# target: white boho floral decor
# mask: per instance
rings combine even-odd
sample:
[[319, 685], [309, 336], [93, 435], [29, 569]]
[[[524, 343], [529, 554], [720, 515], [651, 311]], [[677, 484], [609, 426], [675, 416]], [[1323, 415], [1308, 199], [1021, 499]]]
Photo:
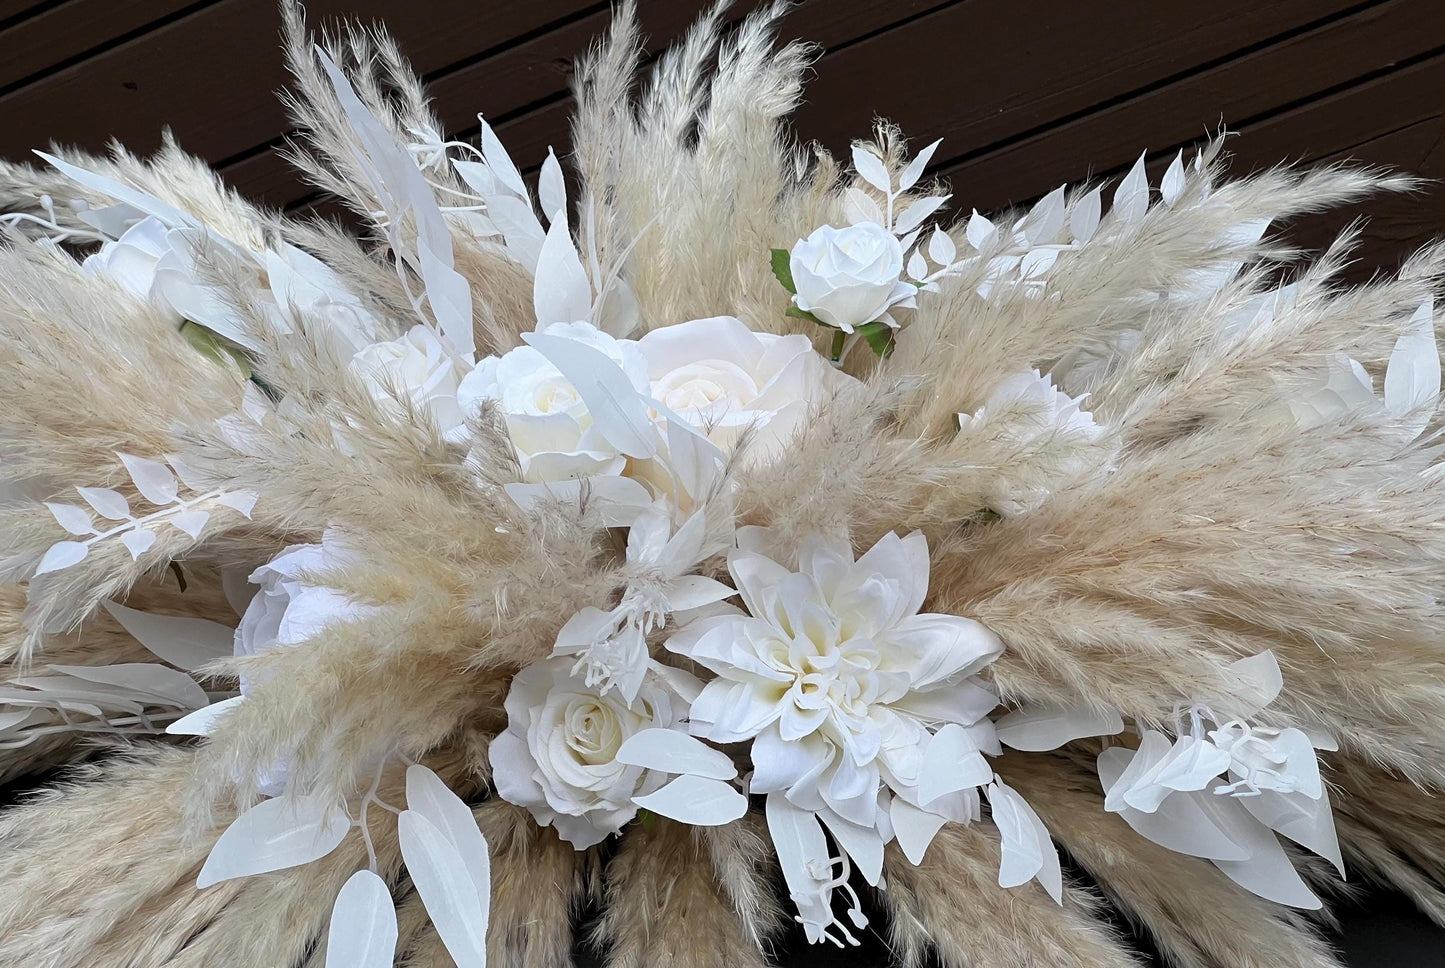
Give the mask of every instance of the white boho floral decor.
[[[1401, 888], [1437, 919], [1445, 908], [1445, 678], [1445, 476], [1439, 475], [1440, 365], [1433, 311], [1445, 250], [1426, 249], [1394, 276], [1349, 290], [1335, 282], [1351, 239], [1302, 266], [1268, 232], [1282, 218], [1414, 182], [1344, 166], [1224, 181], [1217, 140], [1150, 183], [1143, 157], [1115, 187], [1058, 188], [1023, 212], [960, 219], [927, 173], [937, 142], [910, 157], [889, 127], [854, 145], [848, 167], [792, 143], [783, 121], [798, 99], [809, 48], [774, 45], [775, 6], [724, 30], [719, 7], [630, 95], [641, 47], [628, 4], [580, 71], [571, 181], [551, 151], [531, 177], [483, 120], [477, 144], [444, 137], [391, 42], [359, 28], [313, 48], [295, 7], [286, 8], [300, 168], [366, 222], [364, 238], [249, 207], [172, 145], [151, 161], [41, 152], [42, 167], [0, 167], [6, 245], [0, 252], [0, 442], [5, 458], [0, 778], [106, 754], [43, 798], [0, 814], [0, 963], [63, 966], [566, 966], [581, 939], [615, 968], [765, 966], [792, 922], [802, 943], [854, 944], [875, 930], [906, 966], [1132, 966], [1092, 884], [1178, 965], [1324, 968], [1337, 963], [1310, 923], [1347, 876]], [[575, 921], [589, 904], [602, 912], [586, 939]]]

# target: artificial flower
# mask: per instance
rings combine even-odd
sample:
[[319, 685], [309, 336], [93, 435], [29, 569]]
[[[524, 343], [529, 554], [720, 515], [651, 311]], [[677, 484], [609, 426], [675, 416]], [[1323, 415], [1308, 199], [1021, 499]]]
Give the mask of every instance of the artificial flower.
[[824, 225], [793, 246], [788, 261], [795, 292], [793, 299], [799, 309], [848, 334], [864, 324], [880, 320], [895, 328], [897, 324], [888, 311], [895, 306], [913, 307], [918, 287], [902, 279], [905, 252], [898, 238], [886, 228], [874, 222], [861, 222], [842, 228]]
[[370, 344], [355, 354], [351, 363], [352, 369], [367, 388], [373, 400], [389, 408], [400, 409], [399, 398], [404, 398], [415, 408], [428, 414], [437, 430], [449, 441], [461, 441], [466, 435], [465, 419], [458, 401], [459, 386], [469, 370], [464, 360], [449, 353], [435, 333], [428, 327], [418, 324], [403, 336], [393, 340]]
[[644, 681], [631, 704], [618, 694], [601, 695], [573, 671], [573, 662], [566, 657], [549, 659], [525, 668], [514, 677], [505, 704], [509, 726], [491, 742], [489, 753], [495, 787], [501, 798], [529, 809], [539, 824], [555, 826], [559, 836], [581, 850], [597, 844], [633, 818], [639, 809], [632, 799], [655, 792], [667, 782], [668, 774], [621, 762], [616, 753], [630, 737], [648, 728], [680, 729], [687, 712], [687, 702], [660, 677]]
[[[475, 411], [486, 399], [497, 402], [526, 481], [541, 483], [595, 475], [621, 474], [627, 459], [598, 429], [578, 388], [534, 346], [520, 346], [502, 356], [483, 359], [461, 382], [457, 394], [464, 413]], [[585, 322], [550, 324], [539, 333], [577, 341], [614, 361], [635, 391], [647, 392], [646, 366], [634, 343], [618, 340]]]
[[155, 217], [146, 217], [134, 223], [117, 240], [104, 242], [100, 248], [85, 259], [83, 266], [90, 273], [113, 280], [124, 289], [166, 311], [179, 323], [182, 317], [165, 301], [154, 296], [157, 264], [170, 248], [167, 238], [167, 227]]

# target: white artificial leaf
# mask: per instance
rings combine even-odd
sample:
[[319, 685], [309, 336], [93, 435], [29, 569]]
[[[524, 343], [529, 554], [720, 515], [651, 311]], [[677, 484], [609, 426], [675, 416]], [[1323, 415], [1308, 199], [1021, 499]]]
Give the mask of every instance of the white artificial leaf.
[[737, 776], [736, 766], [726, 754], [681, 731], [662, 728], [650, 728], [639, 731], [630, 737], [618, 748], [615, 759], [621, 763], [669, 773], [684, 774], [720, 780], [730, 780]]
[[585, 404], [593, 420], [593, 429], [625, 455], [639, 459], [656, 456], [657, 444], [646, 400], [631, 384], [620, 367], [603, 352], [574, 339], [541, 333], [527, 333], [522, 337], [553, 364], [573, 386]]
[[1253, 818], [1249, 818], [1251, 822], [1238, 824], [1229, 831], [1250, 853], [1249, 859], [1241, 861], [1214, 860], [1214, 864], [1234, 882], [1265, 899], [1297, 908], [1312, 910], [1322, 908], [1322, 902], [1306, 885], [1273, 832]]
[[1036, 246], [1052, 243], [1064, 226], [1066, 218], [1065, 196], [1066, 186], [1062, 185], [1042, 198], [1033, 208], [1023, 222], [1024, 237], [1030, 246]]
[[149, 663], [121, 663], [109, 665], [90, 666], [78, 665], [49, 665], [50, 670], [90, 682], [116, 686], [146, 701], [146, 705], [165, 705], [188, 710], [204, 707], [209, 701], [205, 692], [190, 675], [159, 664]]
[[120, 534], [119, 539], [131, 554], [133, 560], [137, 560], [140, 556], [152, 547], [157, 539], [155, 531], [143, 528], [135, 528]]
[[[165, 459], [180, 481], [191, 489], [199, 491], [205, 489], [205, 483], [193, 467], [183, 457], [173, 454], [168, 454]], [[247, 403], [259, 397], [264, 402], [261, 416], [256, 416], [254, 422], [259, 424], [263, 415], [269, 411], [269, 402], [263, 393], [256, 388], [254, 383], [248, 382], [243, 393], [242, 409], [246, 410], [251, 404]]]
[[553, 323], [583, 321], [589, 319], [592, 297], [591, 286], [564, 217], [553, 222], [544, 238], [536, 267], [533, 297], [538, 329]]
[[166, 728], [166, 733], [174, 735], [210, 736], [223, 717], [231, 710], [242, 703], [245, 697], [238, 695], [200, 708], [169, 724]]
[[1140, 735], [1139, 744], [1121, 774], [1112, 782], [1105, 785], [1105, 811], [1117, 812], [1128, 806], [1125, 798], [1146, 774], [1154, 768], [1171, 750], [1172, 744], [1168, 736], [1158, 730], [1144, 730]]
[[893, 194], [890, 177], [883, 160], [862, 146], [855, 143], [851, 151], [854, 169], [866, 182], [879, 191], [889, 195]]
[[[1149, 840], [1176, 852], [1209, 859], [1242, 860], [1249, 858], [1248, 851], [1229, 836], [1230, 823], [1226, 811], [1209, 809], [1220, 798], [1207, 791], [1169, 795], [1152, 814], [1126, 806], [1116, 811], [1137, 833]], [[1113, 746], [1099, 754], [1097, 764], [1101, 783], [1107, 791], [1115, 785], [1135, 755], [1135, 751]]]
[[811, 871], [830, 871], [832, 866], [823, 829], [814, 813], [794, 806], [781, 792], [767, 795], [765, 814], [768, 829], [787, 887], [810, 942], [815, 943], [822, 939], [822, 930], [833, 922], [829, 892], [820, 889], [819, 881]]
[[1086, 705], [1056, 706], [1039, 705], [1027, 707], [1009, 713], [995, 721], [999, 741], [1013, 748], [1030, 752], [1042, 752], [1054, 750], [1074, 740], [1098, 736], [1115, 735], [1123, 730], [1124, 724], [1119, 712], [1111, 708], [1102, 711]]
[[137, 489], [148, 501], [158, 506], [164, 506], [175, 502], [178, 494], [177, 478], [163, 462], [124, 453], [117, 453], [129, 473]]
[[1265, 650], [1259, 654], [1234, 661], [1225, 668], [1232, 680], [1230, 697], [1237, 706], [1229, 710], [1231, 714], [1243, 718], [1250, 717], [1271, 703], [1279, 694], [1283, 686], [1282, 674], [1273, 650]]
[[1126, 222], [1137, 221], [1145, 215], [1149, 206], [1149, 186], [1144, 165], [1146, 152], [1141, 154], [1135, 164], [1116, 189], [1113, 202], [1113, 214], [1120, 220]]
[[538, 260], [545, 233], [530, 204], [513, 196], [497, 194], [487, 197], [488, 214], [505, 239], [508, 252], [530, 271], [534, 270]]
[[1391, 355], [1384, 378], [1384, 399], [1386, 407], [1393, 413], [1400, 416], [1410, 414], [1414, 415], [1413, 436], [1417, 436], [1428, 423], [1441, 388], [1441, 363], [1433, 323], [1433, 302], [1428, 300], [1417, 309], [1410, 322], [1410, 328], [1398, 338]]
[[46, 502], [46, 506], [50, 511], [55, 519], [65, 530], [74, 535], [85, 536], [97, 533], [89, 513], [83, 507], [62, 503]]
[[507, 494], [523, 511], [531, 511], [544, 502], [553, 501], [575, 507], [580, 505], [585, 498], [588, 506], [598, 509], [604, 527], [629, 527], [644, 509], [651, 506], [652, 497], [644, 485], [630, 478], [614, 476], [595, 476], [583, 479], [538, 483], [510, 483], [503, 486]]
[[170, 227], [198, 224], [190, 216], [150, 195], [122, 184], [115, 180], [86, 170], [45, 152], [36, 150], [35, 154], [84, 187], [108, 196], [137, 210], [160, 220]]
[[965, 230], [966, 240], [976, 249], [982, 249], [996, 234], [996, 228], [990, 220], [980, 214], [977, 210], [973, 210]]
[[936, 263], [942, 266], [950, 266], [956, 257], [956, 247], [950, 235], [940, 228], [935, 230], [929, 239], [928, 248], [929, 257]]
[[527, 198], [527, 191], [522, 176], [489, 123], [482, 119], [479, 114], [478, 119], [481, 125], [481, 141], [484, 159], [491, 174], [504, 187], [520, 198]]
[[919, 772], [918, 801], [921, 806], [926, 806], [946, 794], [987, 784], [992, 778], [992, 771], [969, 730], [957, 723], [948, 723], [939, 729], [925, 747]]
[[[895, 234], [904, 235], [913, 231], [922, 225], [924, 221], [941, 207], [951, 196], [930, 196], [918, 200], [914, 202], [896, 218], [893, 230]], [[906, 249], [912, 242], [907, 242], [903, 245]]]
[[691, 775], [681, 775], [651, 794], [633, 798], [633, 803], [654, 813], [694, 826], [720, 826], [740, 819], [747, 811], [747, 798], [732, 786], [720, 780]]
[[915, 250], [910, 257], [907, 264], [907, 272], [910, 278], [917, 281], [923, 280], [928, 273], [928, 267], [923, 255], [919, 252]]
[[[454, 352], [470, 361], [475, 348], [475, 339], [472, 324], [472, 310], [470, 285], [465, 277], [455, 270], [450, 235], [443, 222], [441, 231], [446, 244], [439, 249], [434, 248], [427, 234], [419, 232], [416, 238], [418, 264], [425, 291], [425, 295], [439, 330], [449, 341]], [[441, 219], [434, 199], [428, 194], [427, 199], [431, 210]], [[423, 217], [414, 207], [413, 211], [420, 224]]]
[[1023, 255], [1019, 264], [1019, 273], [1021, 278], [1026, 280], [1039, 279], [1046, 275], [1056, 262], [1061, 250], [1056, 246], [1045, 246], [1031, 250]]
[[838, 844], [854, 862], [868, 884], [878, 886], [882, 873], [885, 844], [884, 839], [874, 827], [866, 827], [847, 821], [830, 809], [824, 808], [818, 812], [818, 816]]
[[395, 959], [398, 928], [394, 903], [385, 882], [373, 871], [362, 869], [353, 874], [342, 887], [333, 906], [327, 941], [326, 968], [391, 968]]
[[1327, 790], [1322, 790], [1320, 798], [1312, 798], [1301, 793], [1284, 794], [1269, 790], [1261, 790], [1260, 795], [1233, 798], [1261, 823], [1298, 844], [1329, 860], [1343, 877], [1345, 871]]
[[909, 862], [916, 866], [921, 863], [931, 842], [946, 821], [945, 817], [916, 807], [896, 795], [892, 800], [889, 811], [889, 819], [900, 848]]
[[264, 800], [240, 815], [220, 836], [197, 877], [197, 888], [204, 888], [225, 880], [302, 865], [324, 857], [338, 846], [352, 827], [350, 818], [324, 797], [302, 796], [294, 798], [283, 797]]
[[719, 581], [698, 575], [684, 575], [667, 582], [666, 594], [669, 611], [678, 612], [697, 608], [723, 600], [736, 594], [736, 590]]
[[999, 885], [1006, 888], [1020, 886], [1036, 876], [1054, 901], [1062, 903], [1062, 875], [1057, 853], [1048, 832], [1034, 811], [1024, 798], [1000, 780], [988, 786], [988, 796], [992, 815], [1001, 837], [1001, 853], [999, 875]]
[[909, 163], [900, 176], [899, 183], [899, 191], [907, 191], [913, 187], [922, 175], [927, 165], [942, 140], [941, 138], [921, 150], [917, 156]]
[[129, 633], [150, 651], [162, 659], [182, 669], [193, 670], [215, 660], [233, 654], [235, 631], [227, 626], [200, 618], [157, 614], [134, 609], [111, 601], [103, 601], [102, 606]]
[[554, 150], [549, 145], [547, 157], [541, 168], [538, 185], [538, 200], [543, 213], [550, 219], [559, 218], [565, 224], [567, 220], [566, 208], [567, 204], [565, 179]]
[[41, 558], [34, 573], [37, 576], [72, 566], [85, 559], [88, 553], [88, 546], [82, 542], [60, 541], [50, 546]]
[[451, 842], [482, 897], [489, 901], [491, 880], [489, 847], [470, 807], [448, 787], [434, 771], [420, 764], [408, 766], [406, 774], [407, 807], [428, 820]]
[[1182, 195], [1185, 187], [1185, 177], [1181, 150], [1169, 166], [1161, 182], [1161, 193], [1163, 204], [1172, 207]]
[[1143, 774], [1124, 798], [1128, 806], [1148, 812], [1154, 811], [1171, 791], [1193, 791], [1203, 789], [1216, 777], [1229, 768], [1232, 757], [1207, 740], [1185, 735], [1178, 737], [1166, 754], [1154, 762], [1150, 769]]
[[249, 520], [258, 498], [255, 492], [242, 489], [243, 490], [226, 491], [217, 496], [216, 501], [224, 506], [232, 508]]
[[397, 823], [401, 851], [409, 874], [440, 938], [458, 968], [484, 968], [486, 961], [486, 940], [490, 903], [489, 885], [479, 886], [452, 842], [428, 818], [409, 808], [399, 815]]
[[192, 538], [198, 540], [205, 526], [209, 522], [210, 513], [203, 510], [188, 510], [179, 512], [168, 517], [166, 521]]
[[112, 489], [82, 487], [76, 489], [88, 504], [104, 517], [113, 520], [126, 520], [130, 518], [130, 510], [127, 500], [120, 494]]
[[883, 224], [886, 218], [885, 212], [873, 197], [863, 190], [854, 186], [847, 189], [844, 196], [843, 207], [844, 215], [850, 225], [864, 223]]
[[1102, 188], [1097, 186], [1076, 201], [1070, 213], [1070, 230], [1076, 242], [1081, 244], [1086, 243], [1092, 238], [1100, 222], [1102, 207], [1101, 196]]

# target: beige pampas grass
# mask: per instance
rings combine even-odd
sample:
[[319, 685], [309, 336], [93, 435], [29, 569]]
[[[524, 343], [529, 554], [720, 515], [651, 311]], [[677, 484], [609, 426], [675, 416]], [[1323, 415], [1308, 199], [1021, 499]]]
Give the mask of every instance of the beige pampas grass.
[[[494, 755], [517, 712], [506, 704], [514, 675], [547, 659], [570, 616], [620, 607], [641, 570], [593, 485], [525, 504], [524, 458], [495, 399], [445, 425], [399, 364], [379, 377], [355, 362], [380, 344], [395, 350], [466, 302], [478, 358], [508, 354], [537, 328], [538, 215], [480, 201], [477, 182], [511, 176], [492, 145], [448, 145], [403, 54], [379, 31], [352, 26], [318, 42], [290, 3], [283, 7], [298, 166], [370, 225], [363, 237], [250, 207], [171, 141], [152, 159], [57, 152], [91, 177], [0, 165], [0, 446], [5, 477], [0, 529], [0, 781], [72, 764], [46, 791], [0, 815], [0, 963], [58, 968], [329, 968], [327, 933], [338, 891], [356, 871], [373, 870], [398, 907], [394, 965], [441, 968], [457, 962], [455, 925], [436, 922], [427, 875], [404, 863], [400, 813], [421, 768], [463, 799], [489, 850], [485, 959], [496, 968], [564, 968], [589, 903], [602, 912], [590, 938], [611, 968], [765, 966], [794, 910], [759, 801], [740, 820], [705, 828], [647, 815], [626, 825], [616, 849], [578, 849], [503, 795]], [[1423, 250], [1396, 274], [1350, 289], [1336, 282], [1356, 236], [1309, 263], [1265, 231], [1282, 219], [1412, 187], [1410, 178], [1360, 168], [1276, 169], [1232, 182], [1217, 139], [1160, 192], [1120, 193], [1105, 216], [1090, 185], [1037, 209], [948, 225], [932, 245], [967, 254], [909, 309], [886, 357], [849, 342], [828, 389], [773, 458], [748, 435], [710, 490], [669, 498], [799, 545], [815, 534], [846, 534], [860, 553], [890, 533], [922, 532], [930, 551], [927, 611], [976, 620], [1004, 645], [984, 677], [1009, 708], [1055, 705], [1124, 719], [1116, 749], [1204, 704], [1230, 710], [1242, 694], [1232, 662], [1272, 652], [1285, 684], [1256, 725], [1332, 735], [1340, 749], [1319, 754], [1350, 873], [1399, 889], [1445, 924], [1445, 652], [1445, 474], [1439, 473], [1439, 395], [1389, 407], [1397, 357], [1445, 280], [1445, 245]], [[804, 334], [825, 354], [834, 334], [795, 314], [767, 256], [877, 200], [880, 193], [786, 127], [814, 50], [775, 36], [785, 4], [768, 5], [728, 30], [719, 4], [639, 82], [641, 39], [630, 2], [578, 71], [573, 203], [580, 270], [633, 338], [706, 317], [738, 316], [754, 334]], [[985, 822], [945, 824], [917, 865], [887, 848], [878, 927], [904, 964], [1125, 968], [1139, 963], [1104, 912], [1112, 904], [1181, 967], [1326, 968], [1338, 964], [1310, 916], [1252, 895], [1207, 861], [1158, 847], [1104, 807], [1093, 739], [989, 761], [1099, 889], [1067, 883], [1058, 904], [1037, 884], [998, 886], [1010, 839]], [[187, 632], [222, 649], [187, 671], [207, 701], [245, 692], [203, 742], [164, 736], [189, 705], [80, 678], [91, 698], [60, 698], [64, 669], [139, 667], [176, 673], [104, 609], [111, 600], [152, 615], [202, 620]], [[351, 815], [342, 845], [314, 862], [195, 888], [222, 831], [283, 774], [289, 796]], [[131, 202], [185, 213], [162, 237], [206, 298], [183, 311], [85, 259], [121, 244], [94, 224], [120, 185]], [[282, 648], [229, 650], [238, 614], [302, 588], [346, 603]], [[1038, 428], [1033, 402], [1008, 392], [1022, 375], [1055, 389], [1090, 419]], [[264, 565], [301, 545], [320, 556], [249, 600]], [[907, 163], [903, 134], [884, 125], [859, 150], [893, 170]], [[1364, 374], [1371, 402], [1330, 411], [1331, 373]], [[415, 162], [427, 203], [401, 204], [386, 150]], [[728, 531], [686, 578], [727, 579]], [[661, 676], [700, 671], [647, 630]], [[179, 491], [169, 508], [133, 466], [149, 459]], [[141, 550], [108, 537], [144, 525], [155, 533]], [[333, 63], [377, 127], [360, 125]], [[757, 767], [741, 743], [724, 750], [745, 774]], [[1320, 864], [1299, 860], [1308, 880], [1328, 892]], [[888, 205], [932, 197], [915, 183]]]

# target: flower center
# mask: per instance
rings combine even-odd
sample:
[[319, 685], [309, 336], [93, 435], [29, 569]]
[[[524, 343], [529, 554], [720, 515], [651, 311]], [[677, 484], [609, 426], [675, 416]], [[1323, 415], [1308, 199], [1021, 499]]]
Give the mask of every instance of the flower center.
[[623, 739], [621, 727], [615, 715], [606, 706], [584, 697], [576, 697], [568, 704], [565, 717], [567, 746], [581, 763], [588, 765], [598, 765], [610, 762]]

